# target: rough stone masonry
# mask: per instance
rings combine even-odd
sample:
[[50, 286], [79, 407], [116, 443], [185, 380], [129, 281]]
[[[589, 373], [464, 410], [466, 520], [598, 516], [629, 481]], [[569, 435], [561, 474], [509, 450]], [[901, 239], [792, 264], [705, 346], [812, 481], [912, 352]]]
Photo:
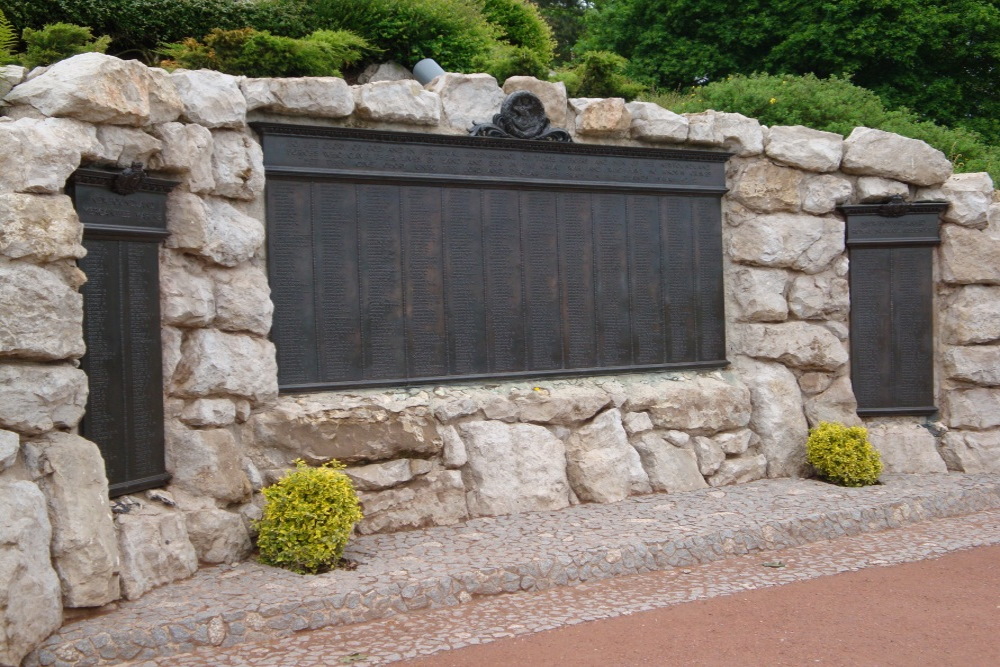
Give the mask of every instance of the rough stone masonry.
[[[475, 517], [543, 509], [806, 474], [803, 445], [809, 426], [823, 419], [859, 424], [848, 366], [849, 268], [838, 204], [880, 201], [891, 195], [949, 201], [935, 262], [937, 418], [865, 419], [889, 472], [1000, 472], [1000, 201], [987, 174], [955, 174], [943, 155], [922, 142], [863, 127], [847, 137], [800, 127], [766, 127], [742, 115], [712, 111], [680, 116], [653, 104], [615, 99], [567, 99], [564, 86], [515, 76], [502, 85], [486, 74], [445, 74], [424, 87], [406, 78], [350, 86], [340, 78], [250, 79], [206, 71], [165, 71], [91, 52], [30, 72], [15, 66], [0, 67], [0, 548], [0, 665], [13, 665], [62, 623], [64, 607], [97, 607], [188, 576], [202, 563], [233, 562], [250, 554], [252, 520], [260, 514], [261, 490], [300, 457], [315, 464], [334, 457], [346, 462], [365, 503], [361, 534], [452, 523]], [[272, 310], [262, 250], [265, 237], [262, 152], [248, 121], [259, 120], [454, 134], [493, 116], [507, 92], [528, 89], [540, 97], [554, 125], [567, 128], [578, 142], [731, 150], [723, 224], [729, 369], [709, 372], [666, 372], [527, 382], [504, 382], [278, 396], [274, 348], [268, 339]], [[100, 451], [76, 432], [88, 399], [82, 331], [82, 228], [66, 189], [67, 178], [82, 164], [123, 167], [140, 160], [155, 174], [181, 181], [168, 201], [169, 237], [160, 250], [167, 467], [173, 478], [167, 488], [114, 500], [130, 512], [112, 514]]]

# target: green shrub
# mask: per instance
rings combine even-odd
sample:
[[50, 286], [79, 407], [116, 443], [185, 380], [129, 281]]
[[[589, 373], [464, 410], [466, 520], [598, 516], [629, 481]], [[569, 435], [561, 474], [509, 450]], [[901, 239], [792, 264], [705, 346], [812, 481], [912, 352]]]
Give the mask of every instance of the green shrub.
[[857, 126], [881, 129], [924, 141], [941, 151], [954, 163], [957, 172], [988, 171], [994, 181], [1000, 183], [1000, 147], [990, 145], [969, 129], [946, 127], [922, 120], [908, 109], [887, 109], [880, 98], [871, 91], [853, 84], [850, 77], [832, 76], [823, 80], [811, 74], [800, 76], [755, 74], [750, 76], [736, 75], [706, 85], [693, 88], [685, 94], [669, 93], [647, 98], [678, 113], [703, 111], [709, 109], [740, 113], [759, 120], [766, 125], [802, 125], [847, 136]]
[[548, 64], [541, 59], [536, 52], [525, 47], [517, 47], [501, 45], [493, 50], [490, 58], [482, 58], [477, 61], [476, 70], [491, 74], [502, 85], [505, 80], [512, 76], [531, 76], [543, 80], [548, 79], [549, 69]]
[[631, 100], [643, 93], [647, 89], [644, 85], [627, 77], [624, 73], [628, 64], [624, 58], [613, 53], [605, 51], [588, 51], [566, 69], [559, 70], [554, 78], [565, 83], [569, 97], [619, 97]]
[[81, 53], [92, 52], [105, 53], [111, 38], [104, 36], [95, 39], [90, 28], [66, 23], [47, 24], [40, 30], [25, 28], [22, 35], [26, 48], [21, 60], [22, 64], [29, 68], [48, 65]]
[[[533, 53], [542, 67], [548, 68], [554, 58], [555, 43], [551, 29], [542, 17], [537, 6], [526, 0], [484, 0], [482, 12], [487, 21], [496, 27], [499, 39], [518, 49], [525, 49]], [[523, 53], [517, 57], [522, 59], [532, 59], [529, 55]]]
[[862, 427], [848, 427], [842, 424], [826, 422], [822, 422], [810, 431], [806, 446], [808, 461], [823, 479], [842, 486], [857, 487], [875, 484], [882, 471], [882, 465], [879, 453], [870, 443], [867, 438], [867, 430]]
[[281, 567], [299, 573], [315, 573], [337, 566], [354, 526], [362, 517], [359, 501], [349, 478], [341, 471], [344, 466], [333, 460], [319, 467], [311, 467], [301, 460], [296, 460], [296, 469], [262, 491], [266, 501], [262, 517], [257, 523], [260, 561], [266, 564]]
[[237, 30], [212, 30], [202, 41], [187, 39], [179, 43], [163, 45], [160, 52], [169, 58], [161, 64], [168, 67], [178, 66], [193, 69], [208, 68], [235, 75], [264, 77], [340, 76], [340, 67], [357, 61], [370, 48], [365, 40], [347, 31], [319, 30], [302, 39], [275, 36], [267, 32], [245, 28]]

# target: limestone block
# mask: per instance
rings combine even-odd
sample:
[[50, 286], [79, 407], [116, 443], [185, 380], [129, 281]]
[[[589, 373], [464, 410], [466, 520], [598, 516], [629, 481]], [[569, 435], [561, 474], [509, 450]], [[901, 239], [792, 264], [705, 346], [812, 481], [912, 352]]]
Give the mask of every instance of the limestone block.
[[857, 127], [844, 142], [844, 154], [841, 168], [846, 173], [887, 178], [923, 186], [941, 184], [952, 174], [952, 166], [943, 153], [922, 141], [871, 128]]
[[[753, 408], [749, 426], [760, 438], [760, 447], [765, 458], [768, 477], [793, 477], [805, 474], [807, 470], [805, 445], [808, 434], [808, 428], [796, 377], [790, 370], [779, 364], [738, 357], [734, 365], [748, 387], [752, 398]], [[717, 487], [724, 480], [738, 476], [726, 470], [718, 485], [714, 477], [708, 481]], [[716, 476], [724, 472], [723, 464]]]
[[443, 423], [449, 422], [464, 416], [475, 414], [480, 408], [474, 399], [467, 397], [457, 398], [435, 399], [431, 401], [430, 408], [437, 419]]
[[275, 78], [243, 79], [239, 84], [246, 101], [248, 111], [260, 109], [287, 115], [302, 115], [325, 118], [338, 118], [350, 115], [354, 110], [354, 101], [351, 94], [351, 89], [343, 79], [338, 77], [309, 77], [305, 78]]
[[202, 398], [187, 402], [181, 413], [180, 418], [187, 425], [197, 427], [223, 427], [233, 424], [236, 418], [236, 406], [232, 399], [224, 398]]
[[243, 200], [252, 200], [263, 194], [264, 180], [263, 153], [259, 144], [249, 135], [230, 130], [218, 130], [213, 133], [212, 167], [215, 184], [213, 194]]
[[46, 508], [46, 499], [36, 485], [26, 481], [0, 483], [0, 560], [0, 633], [0, 664], [15, 666], [20, 664], [23, 657], [62, 625], [62, 606], [59, 580], [50, 560], [51, 527]]
[[748, 454], [739, 457], [727, 459], [720, 467], [717, 473], [708, 480], [709, 486], [716, 487], [746, 483], [764, 478], [767, 472], [768, 462], [765, 456], [761, 454]]
[[175, 85], [170, 73], [161, 68], [147, 67], [146, 72], [149, 88], [149, 104], [150, 108], [149, 125], [156, 125], [176, 121], [181, 115], [184, 109], [184, 104]]
[[385, 122], [397, 122], [418, 125], [438, 125], [441, 117], [441, 100], [438, 94], [426, 90], [415, 80], [408, 79], [396, 81], [384, 81], [353, 87], [356, 115], [362, 118]]
[[111, 125], [99, 125], [97, 129], [97, 137], [99, 149], [95, 159], [101, 163], [106, 163], [120, 167], [126, 167], [137, 161], [145, 165], [149, 164], [152, 157], [162, 149], [162, 142], [158, 139], [137, 128], [124, 127]]
[[849, 426], [861, 426], [862, 422], [857, 414], [857, 402], [850, 379], [846, 376], [841, 376], [832, 381], [825, 390], [807, 398], [804, 403], [805, 414], [810, 427], [814, 427], [823, 421], [842, 423]]
[[567, 473], [571, 487], [580, 500], [594, 502], [616, 502], [627, 497], [631, 488], [628, 455], [632, 449], [621, 421], [621, 412], [617, 409], [610, 409], [601, 414], [590, 423], [578, 429], [566, 439]]
[[0, 323], [0, 354], [13, 357], [46, 360], [56, 360], [83, 356], [85, 349], [82, 334], [83, 303], [81, 295], [61, 279], [57, 273], [35, 265], [21, 262], [0, 261]]
[[60, 193], [69, 176], [80, 165], [83, 154], [93, 154], [97, 149], [96, 129], [91, 125], [74, 120], [51, 118], [43, 119], [24, 118], [0, 123], [0, 145], [3, 149], [0, 153], [0, 192]]
[[707, 477], [713, 475], [718, 469], [726, 457], [720, 446], [710, 438], [702, 436], [696, 436], [690, 440], [690, 446], [696, 456], [700, 473]]
[[456, 470], [441, 470], [421, 476], [408, 485], [374, 493], [360, 492], [359, 497], [362, 502], [363, 520], [357, 524], [356, 531], [361, 534], [396, 531], [430, 526], [455, 524], [469, 516], [466, 504], [466, 492], [461, 473]]
[[566, 453], [564, 443], [543, 427], [529, 424], [508, 424], [490, 421], [471, 421], [457, 427], [468, 452], [468, 462], [462, 472], [470, 516], [491, 516], [527, 511], [561, 509], [570, 505], [570, 488], [566, 473]]
[[468, 457], [465, 445], [454, 426], [449, 425], [447, 426], [441, 426], [438, 430], [442, 440], [442, 464], [447, 468], [453, 469], [460, 468], [466, 464]]
[[799, 276], [792, 282], [788, 300], [790, 310], [800, 319], [831, 320], [845, 320], [850, 310], [850, 296], [848, 279], [838, 276], [832, 270], [816, 274]]
[[480, 403], [482, 407], [484, 414], [488, 419], [506, 422], [514, 422], [518, 420], [519, 408], [513, 401], [506, 397], [490, 393], [480, 398]]
[[1000, 473], [1000, 431], [978, 432], [951, 431], [943, 435], [941, 454], [949, 470], [971, 473]]
[[64, 259], [80, 259], [87, 253], [81, 244], [83, 228], [76, 213], [71, 198], [64, 195], [13, 194], [0, 194], [0, 254], [15, 259], [24, 258], [39, 262], [48, 262]]
[[436, 78], [424, 87], [440, 96], [446, 124], [455, 130], [466, 132], [475, 124], [490, 121], [494, 114], [498, 113], [505, 96], [499, 87], [495, 78], [487, 74], [466, 74], [446, 73]]
[[693, 451], [673, 446], [660, 435], [650, 432], [645, 432], [635, 441], [634, 445], [641, 459], [643, 467], [647, 474], [653, 491], [666, 493], [690, 491], [708, 487], [699, 470], [696, 456]]
[[883, 202], [894, 196], [900, 196], [904, 198], [909, 198], [910, 190], [908, 185], [899, 181], [879, 177], [867, 176], [857, 178], [856, 189], [858, 203], [872, 203]]
[[994, 191], [994, 185], [989, 173], [973, 173], [953, 174], [938, 188], [919, 189], [915, 198], [919, 200], [936, 199], [946, 199], [950, 205], [942, 216], [945, 221], [968, 227], [980, 229], [987, 227], [987, 218]]
[[652, 430], [654, 427], [648, 413], [642, 412], [628, 412], [623, 415], [623, 425], [626, 431], [630, 436]]
[[822, 271], [845, 250], [844, 240], [845, 226], [843, 220], [785, 213], [776, 213], [752, 217], [741, 222], [729, 235], [727, 252], [737, 262], [759, 266], [785, 268], [793, 268], [810, 274]]
[[199, 561], [210, 564], [225, 563], [235, 563], [246, 559], [253, 550], [246, 524], [242, 517], [236, 513], [218, 509], [204, 509], [184, 513], [186, 531]]
[[201, 256], [223, 266], [235, 266], [254, 257], [264, 243], [264, 228], [260, 221], [244, 214], [224, 200], [213, 198], [206, 199], [181, 191], [175, 191], [168, 197], [167, 224], [171, 234], [166, 241], [166, 247], [185, 250]]
[[916, 423], [899, 421], [868, 425], [867, 429], [869, 441], [879, 452], [883, 465], [883, 473], [898, 474], [947, 473], [947, 466], [937, 450], [935, 437], [924, 427]]
[[849, 203], [854, 192], [854, 187], [850, 179], [837, 174], [820, 174], [818, 175], [807, 175], [802, 182], [801, 189], [802, 209], [806, 212], [818, 215], [831, 213], [835, 210], [837, 205]]
[[731, 278], [732, 294], [738, 306], [737, 320], [754, 322], [784, 322], [788, 316], [788, 304], [785, 293], [789, 278], [788, 272], [782, 269], [772, 269], [748, 267], [735, 268]]
[[735, 113], [727, 113], [709, 110], [704, 112], [693, 114], [685, 114], [689, 122], [689, 143], [721, 147], [741, 157], [757, 155], [764, 151], [764, 137], [762, 128], [757, 120]]
[[525, 90], [537, 96], [543, 104], [547, 116], [552, 127], [565, 129], [568, 121], [568, 99], [565, 84], [561, 82], [552, 82], [542, 81], [530, 76], [514, 76], [507, 79], [503, 85], [503, 92], [508, 95], [521, 90]]
[[185, 338], [182, 347], [182, 357], [174, 376], [178, 395], [193, 398], [217, 395], [225, 395], [247, 398], [260, 403], [277, 395], [277, 371], [274, 346], [270, 341], [239, 334], [232, 334], [210, 329], [192, 330]]
[[960, 289], [939, 312], [941, 318], [945, 342], [958, 345], [968, 345], [994, 342], [1000, 340], [1000, 287], [970, 285]]
[[16, 65], [7, 65], [5, 66], [0, 66], [0, 106], [3, 106], [2, 100], [10, 91], [13, 87], [18, 85], [23, 82], [26, 76], [27, 72], [26, 68]]
[[953, 380], [961, 381], [983, 386], [1000, 386], [1000, 346], [994, 345], [979, 345], [968, 347], [960, 347], [946, 346], [943, 350], [943, 369], [947, 377]]
[[841, 341], [824, 326], [807, 322], [787, 322], [774, 324], [746, 324], [733, 331], [731, 338], [734, 347], [740, 352], [754, 358], [779, 361], [788, 366], [804, 370], [836, 370], [848, 362], [848, 355]]
[[161, 140], [161, 152], [150, 159], [150, 169], [185, 174], [184, 184], [189, 191], [198, 194], [210, 193], [215, 187], [215, 183], [211, 160], [214, 145], [211, 131], [201, 125], [172, 122], [156, 126], [152, 132]]
[[46, 497], [52, 532], [51, 554], [61, 585], [64, 607], [90, 607], [103, 605], [119, 598], [119, 555], [108, 497], [108, 485], [103, 458], [96, 444], [70, 433], [53, 432], [27, 443], [25, 448], [30, 467], [43, 474], [37, 482]]
[[198, 496], [207, 496], [228, 504], [248, 501], [252, 491], [251, 485], [242, 468], [240, 453], [232, 433], [225, 429], [190, 429], [179, 423], [168, 421], [165, 429], [166, 437], [166, 468], [172, 475], [171, 486]]
[[610, 403], [610, 398], [607, 393], [597, 387], [569, 386], [560, 386], [556, 388], [529, 392], [523, 395], [515, 396], [512, 400], [517, 407], [521, 421], [553, 424], [568, 425], [589, 419]]
[[956, 429], [961, 429], [965, 428], [983, 430], [1000, 426], [1000, 389], [990, 388], [975, 388], [966, 390], [959, 390], [955, 389], [945, 392], [944, 399], [944, 412], [947, 416], [946, 422], [949, 428]]
[[442, 446], [433, 418], [425, 411], [408, 409], [396, 410], [377, 404], [343, 405], [320, 396], [314, 399], [281, 399], [273, 406], [252, 416], [248, 422], [253, 433], [256, 447], [277, 452], [287, 461], [300, 457], [312, 464], [319, 464], [334, 458], [350, 464], [398, 458], [409, 453], [424, 455], [437, 455]]
[[18, 434], [14, 432], [5, 430], [0, 430], [0, 473], [2, 473], [15, 465], [20, 449], [20, 438]]
[[576, 114], [575, 123], [575, 130], [577, 134], [587, 136], [612, 137], [627, 137], [633, 120], [623, 98], [574, 98], [569, 100], [570, 106]]
[[748, 208], [754, 211], [767, 213], [779, 211], [797, 212], [801, 207], [800, 189], [804, 178], [803, 172], [786, 167], [778, 166], [765, 159], [757, 159], [740, 164], [730, 179], [733, 183], [731, 196]]
[[800, 126], [775, 126], [770, 128], [765, 146], [765, 152], [771, 158], [788, 165], [811, 172], [828, 172], [835, 171], [839, 168], [843, 152], [843, 137], [837, 133], [826, 132]]
[[408, 79], [413, 79], [412, 71], [394, 61], [390, 61], [385, 63], [368, 65], [365, 69], [358, 77], [358, 84], [364, 84], [382, 81], [392, 81]]
[[198, 569], [198, 558], [187, 532], [184, 516], [180, 511], [145, 504], [125, 514], [116, 514], [115, 519], [121, 556], [121, 581], [122, 593], [126, 599], [135, 600], [150, 590], [164, 584], [188, 577]]
[[636, 101], [627, 103], [626, 107], [632, 118], [630, 132], [632, 138], [648, 142], [661, 143], [685, 143], [688, 138], [689, 121], [686, 117], [665, 109], [654, 103]]
[[173, 376], [177, 366], [180, 363], [183, 334], [181, 330], [164, 325], [161, 329], [163, 377], [165, 391], [169, 391], [169, 389], [173, 384]]
[[831, 374], [819, 372], [807, 372], [799, 376], [799, 384], [800, 388], [804, 394], [809, 395], [817, 394], [825, 390], [831, 385], [834, 378]]
[[183, 103], [183, 117], [188, 122], [211, 128], [230, 127], [240, 127], [245, 123], [247, 107], [246, 101], [239, 87], [239, 79], [233, 76], [210, 70], [176, 71], [170, 76]]
[[[84, 53], [58, 62], [48, 68], [41, 74], [15, 87], [6, 97], [7, 103], [30, 105], [50, 117], [68, 117], [95, 123], [140, 126], [150, 122], [151, 106], [151, 86], [158, 106], [157, 121], [173, 120], [180, 110], [177, 100], [146, 67], [136, 60], [124, 60], [98, 53]], [[173, 119], [166, 106], [173, 103]]]
[[211, 324], [216, 314], [215, 294], [213, 281], [205, 271], [201, 263], [178, 252], [161, 247], [160, 256], [160, 287], [161, 317], [164, 324], [183, 327], [202, 327]]
[[943, 225], [941, 229], [942, 242], [940, 247], [941, 273], [944, 282], [955, 284], [1000, 284], [1000, 262], [995, 261], [1000, 255], [1000, 239], [987, 232], [954, 225]]
[[246, 331], [264, 336], [269, 332], [272, 324], [273, 307], [266, 272], [263, 267], [245, 263], [231, 269], [212, 268], [208, 271], [214, 280], [214, 295], [216, 314], [214, 326], [226, 331]]
[[646, 384], [635, 384], [626, 388], [628, 398], [624, 408], [629, 411], [648, 411], [654, 425], [660, 428], [677, 430], [689, 433], [707, 435], [746, 426], [750, 416], [750, 395], [746, 387], [733, 376], [725, 380], [709, 376], [694, 376], [679, 380], [667, 380]]
[[747, 451], [754, 437], [754, 433], [748, 429], [740, 429], [738, 430], [718, 434], [711, 437], [715, 444], [727, 455], [737, 455], [742, 454]]
[[354, 484], [355, 489], [362, 491], [378, 491], [398, 486], [407, 482], [414, 478], [414, 474], [411, 469], [410, 460], [405, 458], [386, 462], [348, 468], [344, 471]]

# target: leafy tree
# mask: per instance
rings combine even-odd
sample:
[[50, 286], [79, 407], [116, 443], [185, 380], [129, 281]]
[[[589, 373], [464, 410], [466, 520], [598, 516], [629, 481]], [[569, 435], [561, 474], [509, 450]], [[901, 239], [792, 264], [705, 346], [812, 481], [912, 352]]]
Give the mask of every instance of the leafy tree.
[[925, 119], [975, 129], [992, 141], [1000, 144], [1000, 0], [599, 0], [587, 17], [588, 31], [580, 47], [614, 51], [630, 60], [630, 72], [666, 89], [677, 89], [739, 73], [851, 75], [856, 84], [875, 91], [889, 107], [906, 106]]
[[573, 53], [572, 48], [582, 37], [584, 30], [584, 15], [591, 4], [585, 0], [537, 0], [535, 3], [539, 8], [541, 14], [552, 29], [556, 44], [556, 58], [561, 62], [566, 62], [572, 59]]

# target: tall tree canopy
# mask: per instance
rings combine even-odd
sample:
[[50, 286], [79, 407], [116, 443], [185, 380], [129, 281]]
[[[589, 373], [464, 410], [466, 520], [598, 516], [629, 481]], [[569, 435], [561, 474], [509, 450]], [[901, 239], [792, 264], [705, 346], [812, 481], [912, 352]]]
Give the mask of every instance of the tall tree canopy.
[[738, 73], [852, 75], [854, 82], [876, 92], [889, 106], [907, 106], [921, 116], [945, 124], [969, 127], [1000, 144], [1000, 0], [598, 0], [586, 19], [588, 28], [581, 47], [616, 51], [631, 61], [631, 74], [662, 87], [676, 89]]

